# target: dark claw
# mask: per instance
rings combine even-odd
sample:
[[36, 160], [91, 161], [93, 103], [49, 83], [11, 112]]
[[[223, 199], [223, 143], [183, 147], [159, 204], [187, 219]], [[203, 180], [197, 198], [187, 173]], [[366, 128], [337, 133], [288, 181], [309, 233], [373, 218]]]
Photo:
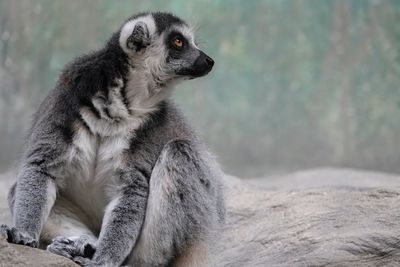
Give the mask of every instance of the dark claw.
[[28, 241], [26, 245], [31, 247], [36, 248], [38, 247], [38, 242], [35, 240], [31, 240], [33, 241]]
[[93, 256], [96, 250], [95, 249], [91, 244], [87, 244], [86, 246], [85, 244], [84, 253], [84, 257], [86, 258], [90, 258], [90, 260]]
[[11, 229], [7, 229], [6, 231], [7, 235], [7, 241], [10, 243], [12, 243], [13, 237], [12, 239], [13, 236], [11, 232]]

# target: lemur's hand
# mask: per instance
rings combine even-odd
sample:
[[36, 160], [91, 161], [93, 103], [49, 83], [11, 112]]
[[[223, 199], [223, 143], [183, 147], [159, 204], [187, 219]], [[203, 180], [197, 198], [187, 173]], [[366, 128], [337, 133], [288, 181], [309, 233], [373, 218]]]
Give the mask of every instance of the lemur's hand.
[[78, 256], [73, 258], [73, 261], [83, 267], [94, 267], [109, 266], [109, 265], [101, 263], [99, 263], [90, 259], [91, 258], [80, 257], [82, 256]]
[[10, 227], [4, 224], [0, 224], [0, 238], [5, 239], [10, 243], [24, 245], [36, 248], [38, 247], [38, 241], [34, 238], [25, 233], [24, 233], [20, 231], [16, 228], [14, 227]]
[[80, 236], [75, 236], [67, 238], [68, 237], [59, 236], [53, 239], [51, 244], [47, 245], [47, 250], [55, 254], [63, 256], [72, 259], [78, 256], [81, 256], [87, 258], [92, 258], [96, 248], [93, 242], [90, 237], [86, 235]]

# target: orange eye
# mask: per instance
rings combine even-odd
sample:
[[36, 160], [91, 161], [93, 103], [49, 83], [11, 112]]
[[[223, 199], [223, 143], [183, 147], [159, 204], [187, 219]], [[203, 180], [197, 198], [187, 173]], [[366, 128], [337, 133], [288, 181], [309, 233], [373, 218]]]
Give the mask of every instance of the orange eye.
[[173, 45], [177, 48], [179, 49], [183, 47], [183, 43], [182, 39], [178, 38], [175, 38], [173, 42]]

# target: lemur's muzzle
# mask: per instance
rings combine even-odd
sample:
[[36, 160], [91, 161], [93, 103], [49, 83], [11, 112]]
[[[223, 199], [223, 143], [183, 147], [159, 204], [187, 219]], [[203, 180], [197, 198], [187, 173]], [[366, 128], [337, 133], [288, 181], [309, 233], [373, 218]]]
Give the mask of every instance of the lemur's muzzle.
[[189, 75], [193, 77], [194, 78], [203, 76], [209, 73], [214, 65], [214, 60], [203, 52], [199, 50], [200, 54], [197, 58], [192, 66], [189, 71]]

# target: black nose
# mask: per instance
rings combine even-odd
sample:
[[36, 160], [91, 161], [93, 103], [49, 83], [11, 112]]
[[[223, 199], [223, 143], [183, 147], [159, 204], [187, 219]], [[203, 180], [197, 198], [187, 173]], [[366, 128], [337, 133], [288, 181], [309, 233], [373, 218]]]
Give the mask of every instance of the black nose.
[[213, 67], [214, 63], [215, 63], [213, 59], [208, 56], [206, 56], [205, 60], [206, 64], [210, 67]]
[[193, 78], [204, 76], [208, 74], [212, 69], [215, 63], [213, 59], [200, 50], [199, 51], [199, 55], [196, 59], [192, 66], [185, 71], [183, 75], [191, 76]]

